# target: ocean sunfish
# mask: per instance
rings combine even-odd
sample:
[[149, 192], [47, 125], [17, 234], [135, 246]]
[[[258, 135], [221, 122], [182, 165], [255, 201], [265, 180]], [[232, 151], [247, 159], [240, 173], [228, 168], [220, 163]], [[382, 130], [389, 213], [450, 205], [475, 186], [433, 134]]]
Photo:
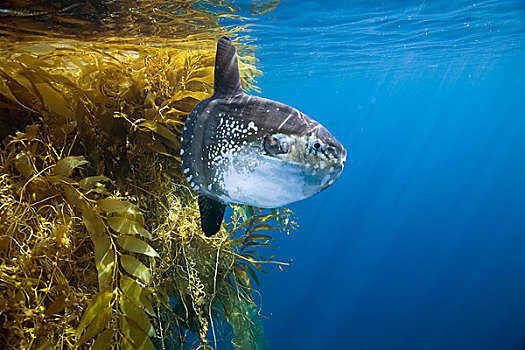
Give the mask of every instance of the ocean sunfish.
[[214, 94], [196, 105], [189, 115], [183, 129], [181, 140], [181, 163], [183, 173], [191, 187], [197, 191], [203, 232], [208, 236], [214, 235], [220, 228], [227, 203], [235, 203], [266, 208], [278, 207], [307, 198], [323, 190], [334, 183], [341, 173], [346, 159], [346, 149], [323, 126], [294, 108], [272, 100], [246, 94], [242, 89], [235, 46], [229, 38], [221, 37], [218, 42], [215, 61]]

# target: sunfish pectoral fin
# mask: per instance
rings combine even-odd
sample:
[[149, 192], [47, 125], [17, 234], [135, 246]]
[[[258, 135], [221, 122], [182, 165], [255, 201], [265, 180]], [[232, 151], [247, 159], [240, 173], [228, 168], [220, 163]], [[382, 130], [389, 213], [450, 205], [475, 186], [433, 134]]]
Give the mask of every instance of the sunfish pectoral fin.
[[231, 40], [227, 37], [223, 36], [218, 41], [215, 62], [214, 91], [214, 96], [219, 97], [228, 97], [236, 95], [243, 92], [240, 79], [237, 56], [236, 49]]
[[226, 205], [207, 196], [200, 194], [198, 196], [198, 201], [201, 217], [201, 223], [202, 229], [206, 236], [209, 237], [217, 233], [220, 229], [224, 214]]

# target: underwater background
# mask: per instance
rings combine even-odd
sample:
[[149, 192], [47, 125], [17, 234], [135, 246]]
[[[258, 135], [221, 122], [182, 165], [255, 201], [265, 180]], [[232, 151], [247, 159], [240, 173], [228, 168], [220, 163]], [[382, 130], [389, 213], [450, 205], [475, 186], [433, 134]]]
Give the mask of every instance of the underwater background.
[[[80, 1], [14, 0], [0, 3], [0, 349], [525, 349], [525, 31], [525, 4], [522, 0], [490, 1], [337, 1], [304, 0], [238, 1], [98, 0]], [[197, 201], [180, 170], [180, 135], [186, 116], [197, 102], [212, 95], [215, 45], [221, 34], [234, 38], [239, 54], [243, 86], [252, 93], [292, 105], [326, 126], [348, 151], [346, 167], [338, 181], [322, 193], [288, 207], [272, 211], [234, 205], [227, 210], [224, 228], [212, 239], [202, 235]]]
[[292, 105], [325, 125], [347, 147], [348, 160], [339, 181], [318, 196], [290, 206], [299, 218], [300, 231], [277, 239], [278, 255], [295, 259], [283, 273], [270, 273], [261, 277], [262, 311], [270, 317], [265, 320], [265, 332], [273, 349], [525, 349], [525, 5], [524, 1], [285, 1], [268, 17], [252, 26], [263, 76], [258, 79], [263, 96]]

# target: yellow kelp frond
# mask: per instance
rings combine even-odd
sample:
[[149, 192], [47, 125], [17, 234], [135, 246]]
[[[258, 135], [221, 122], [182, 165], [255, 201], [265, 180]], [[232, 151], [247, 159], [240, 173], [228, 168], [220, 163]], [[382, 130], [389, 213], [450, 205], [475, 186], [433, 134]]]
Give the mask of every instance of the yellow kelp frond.
[[[235, 31], [218, 27], [217, 17], [230, 15], [235, 10], [226, 4], [214, 15], [190, 2], [140, 1], [140, 10], [130, 7], [133, 2], [97, 2], [100, 6], [78, 2], [59, 2], [52, 6], [46, 1], [12, 2], [12, 7], [0, 19], [0, 117], [0, 321], [0, 348], [27, 349], [177, 349], [191, 345], [195, 348], [217, 348], [219, 340], [229, 340], [239, 349], [260, 349], [266, 347], [254, 283], [258, 284], [257, 274], [266, 264], [287, 265], [262, 256], [261, 247], [271, 247], [272, 238], [265, 230], [288, 231], [296, 227], [292, 213], [284, 208], [270, 211], [232, 205], [231, 217], [216, 236], [208, 238], [202, 233], [196, 193], [189, 188], [180, 168], [180, 135], [188, 114], [196, 104], [213, 93], [214, 61], [217, 37], [225, 33], [235, 38]], [[255, 67], [256, 58], [239, 43], [240, 68], [244, 89], [254, 89], [254, 78], [261, 73]], [[175, 7], [192, 18], [192, 23], [173, 15]], [[135, 27], [132, 23], [151, 20], [151, 26]]]
[[[268, 229], [287, 230], [296, 226], [290, 211], [284, 209], [267, 212], [249, 207], [234, 206], [231, 220], [214, 238], [207, 238], [201, 233], [199, 212], [195, 194], [185, 185], [174, 182], [169, 168], [155, 167], [159, 163], [170, 164], [167, 156], [162, 163], [154, 152], [144, 150], [137, 164], [142, 164], [127, 180], [144, 186], [130, 186], [130, 193], [119, 194], [117, 183], [104, 175], [88, 176], [86, 169], [91, 166], [84, 156], [71, 156], [53, 146], [51, 140], [43, 134], [40, 125], [31, 125], [10, 140], [2, 151], [1, 201], [2, 205], [0, 226], [6, 233], [0, 241], [7, 257], [2, 266], [3, 280], [1, 291], [2, 315], [12, 322], [0, 339], [5, 344], [19, 344], [30, 347], [33, 343], [72, 348], [89, 344], [98, 346], [125, 343], [134, 348], [154, 348], [156, 344], [184, 343], [186, 330], [198, 332], [203, 346], [219, 339], [215, 332], [224, 333], [231, 327], [233, 343], [244, 349], [247, 343], [260, 348], [264, 338], [256, 304], [253, 299], [252, 281], [258, 282], [254, 268], [263, 272], [262, 264], [287, 265], [263, 257], [253, 249], [258, 246], [268, 246], [273, 237], [259, 233]], [[157, 175], [144, 180], [142, 169], [157, 169]], [[65, 137], [74, 140], [80, 139], [77, 134]], [[155, 227], [153, 232], [147, 231], [146, 226]], [[19, 313], [26, 308], [33, 311]]]
[[[160, 320], [165, 333], [179, 336], [179, 343], [184, 343], [185, 339], [181, 337], [187, 329], [198, 333], [203, 345], [210, 345], [227, 334], [228, 328], [232, 330], [232, 343], [240, 349], [264, 348], [266, 341], [262, 332], [262, 322], [259, 318], [259, 309], [253, 299], [254, 291], [251, 281], [259, 282], [253, 268], [264, 272], [263, 264], [289, 265], [285, 263], [273, 261], [273, 257], [266, 259], [253, 249], [257, 246], [271, 246], [266, 242], [273, 241], [272, 237], [260, 233], [261, 230], [285, 230], [296, 227], [292, 213], [285, 209], [263, 215], [262, 210], [249, 207], [233, 206], [231, 221], [215, 236], [208, 238], [201, 234], [199, 212], [196, 196], [187, 187], [173, 184], [174, 189], [168, 197], [166, 221], [158, 226], [154, 234], [163, 240], [159, 246], [160, 264], [157, 268], [154, 280], [159, 282], [159, 295], [166, 295]], [[243, 210], [252, 213], [249, 218], [243, 219]], [[274, 226], [267, 224], [254, 224], [263, 222], [271, 222]]]
[[33, 348], [40, 347], [49, 348], [62, 344], [62, 348], [73, 348], [75, 341], [75, 327], [87, 302], [98, 288], [97, 274], [92, 261], [91, 252], [93, 247], [86, 233], [82, 220], [75, 212], [74, 203], [67, 199], [67, 191], [79, 186], [70, 176], [79, 172], [85, 161], [81, 158], [65, 158], [59, 162], [56, 155], [60, 152], [50, 146], [49, 140], [40, 133], [38, 125], [27, 126], [25, 134], [20, 132], [2, 149], [0, 161], [0, 230], [1, 261], [0, 270], [0, 313], [4, 326], [0, 332], [0, 343], [5, 348]]
[[[176, 149], [179, 145], [179, 137], [185, 118], [197, 102], [210, 96], [213, 92], [213, 67], [216, 42], [209, 40], [198, 44], [181, 42], [177, 47], [169, 48], [122, 45], [88, 44], [75, 41], [44, 41], [18, 46], [0, 42], [6, 51], [4, 56], [0, 57], [0, 105], [17, 111], [8, 118], [0, 118], [3, 138], [26, 123], [27, 112], [46, 115], [46, 123], [52, 123], [54, 138], [62, 140], [65, 132], [79, 126], [85, 137], [92, 136], [94, 127], [113, 136], [114, 140], [104, 140], [112, 142], [123, 142], [131, 129], [150, 130], [157, 134], [170, 146]], [[259, 74], [252, 64], [241, 64], [244, 86], [249, 87], [254, 76]], [[158, 151], [165, 149], [157, 139], [148, 145]], [[245, 56], [244, 61], [254, 61], [249, 56]], [[116, 119], [123, 118], [127, 123]]]
[[59, 1], [39, 0], [10, 0], [8, 4], [3, 4], [0, 20], [0, 33], [4, 36], [31, 38], [40, 38], [44, 36], [59, 38], [79, 38], [84, 41], [95, 40], [116, 43], [166, 44], [173, 40], [198, 40], [209, 39], [215, 34], [234, 34], [238, 29], [227, 30], [219, 25], [218, 19], [223, 16], [244, 19], [237, 14], [238, 7], [226, 1], [218, 0], [209, 0], [205, 2], [194, 0], [143, 0], [139, 2], [131, 0], [94, 1], [76, 0]]

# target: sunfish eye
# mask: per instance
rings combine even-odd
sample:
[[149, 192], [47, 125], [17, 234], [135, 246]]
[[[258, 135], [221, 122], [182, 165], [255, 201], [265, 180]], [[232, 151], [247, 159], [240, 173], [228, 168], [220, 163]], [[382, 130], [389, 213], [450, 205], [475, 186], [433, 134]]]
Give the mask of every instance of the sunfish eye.
[[289, 149], [289, 144], [285, 141], [281, 142], [276, 138], [270, 135], [265, 135], [264, 138], [263, 143], [264, 149], [268, 154], [275, 155], [280, 154], [287, 153]]
[[324, 146], [320, 140], [314, 139], [316, 140], [311, 141], [310, 146], [311, 149], [315, 151], [319, 151], [325, 148], [324, 147]]

